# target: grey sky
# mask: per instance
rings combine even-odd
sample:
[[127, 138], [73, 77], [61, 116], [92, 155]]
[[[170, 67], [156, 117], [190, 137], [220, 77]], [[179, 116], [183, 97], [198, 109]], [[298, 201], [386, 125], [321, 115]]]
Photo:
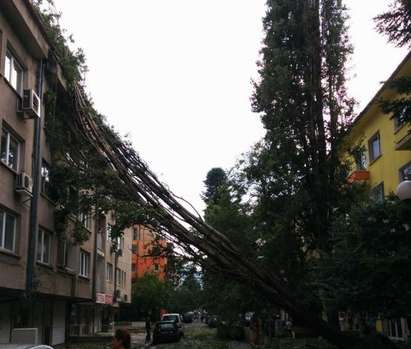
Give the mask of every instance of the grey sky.
[[[129, 134], [134, 146], [151, 167], [172, 190], [187, 199], [200, 209], [204, 206], [199, 196], [203, 188], [202, 183], [208, 170], [216, 166], [230, 168], [241, 154], [247, 151], [264, 134], [258, 116], [252, 113], [249, 98], [252, 92], [251, 78], [256, 77], [256, 63], [262, 37], [262, 19], [266, 0], [118, 0], [114, 2], [105, 0], [55, 0], [56, 6], [63, 13], [62, 24], [73, 35], [77, 45], [85, 50], [90, 71], [87, 76], [87, 85], [97, 108], [123, 134]], [[351, 37], [356, 50], [350, 66], [350, 92], [359, 102], [358, 111], [365, 105], [403, 58], [406, 52], [387, 45], [385, 39], [374, 31], [373, 17], [387, 8], [389, 0], [345, 0], [351, 15]]]

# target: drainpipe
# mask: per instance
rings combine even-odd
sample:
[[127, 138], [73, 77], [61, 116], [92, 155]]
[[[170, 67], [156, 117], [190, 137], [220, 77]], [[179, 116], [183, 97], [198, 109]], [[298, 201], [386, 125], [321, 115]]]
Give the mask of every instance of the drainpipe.
[[[34, 275], [35, 255], [36, 241], [38, 233], [38, 203], [40, 192], [41, 164], [41, 138], [42, 118], [41, 116], [35, 119], [34, 126], [33, 151], [32, 156], [32, 169], [33, 189], [30, 208], [28, 240], [27, 265], [26, 274], [26, 294], [29, 298], [34, 288]], [[36, 91], [40, 99], [41, 111], [41, 115], [44, 115], [43, 100], [43, 89], [44, 75], [46, 60], [42, 58], [40, 65], [38, 80]]]

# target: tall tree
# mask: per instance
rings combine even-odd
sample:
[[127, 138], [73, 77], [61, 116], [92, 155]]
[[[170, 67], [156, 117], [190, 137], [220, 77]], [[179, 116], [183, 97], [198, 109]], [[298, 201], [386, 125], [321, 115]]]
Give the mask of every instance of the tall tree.
[[290, 234], [295, 241], [289, 245], [294, 249], [302, 246], [306, 249], [329, 250], [329, 229], [334, 211], [344, 193], [345, 167], [339, 155], [342, 138], [346, 131], [352, 116], [353, 100], [347, 97], [345, 82], [345, 66], [351, 50], [347, 37], [346, 10], [339, 0], [271, 0], [266, 2], [268, 8], [264, 23], [265, 37], [259, 69], [260, 79], [256, 83], [252, 101], [254, 111], [259, 113], [266, 131], [265, 137], [256, 147], [250, 157], [247, 172], [258, 197], [258, 211], [265, 226], [266, 235]]
[[[388, 37], [388, 41], [393, 43], [399, 47], [411, 47], [411, 0], [396, 0], [391, 3], [390, 10], [376, 17], [377, 28], [378, 32], [384, 34]], [[395, 80], [389, 84], [390, 88], [397, 92], [400, 97], [394, 100], [385, 100], [381, 101], [381, 105], [384, 112], [388, 114], [392, 114], [398, 118], [400, 122], [411, 122], [411, 76], [405, 76]]]

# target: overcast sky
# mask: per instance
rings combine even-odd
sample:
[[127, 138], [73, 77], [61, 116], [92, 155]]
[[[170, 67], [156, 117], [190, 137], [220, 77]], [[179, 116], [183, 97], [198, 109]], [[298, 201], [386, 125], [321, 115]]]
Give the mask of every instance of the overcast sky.
[[[160, 178], [176, 193], [192, 202], [199, 210], [204, 207], [199, 195], [203, 190], [203, 181], [209, 169], [217, 166], [227, 169], [263, 135], [259, 117], [251, 112], [250, 99], [252, 92], [251, 79], [256, 76], [256, 64], [263, 34], [261, 20], [265, 10], [265, 0], [115, 0], [55, 0], [56, 6], [62, 13], [62, 24], [74, 37], [77, 45], [84, 49], [88, 63], [87, 85], [96, 107], [123, 134], [128, 134], [136, 149]], [[406, 52], [386, 44], [385, 38], [375, 32], [372, 17], [388, 8], [389, 0], [345, 0], [350, 10], [351, 37], [356, 51], [350, 66], [350, 92], [359, 102], [357, 111], [361, 110], [404, 57]]]

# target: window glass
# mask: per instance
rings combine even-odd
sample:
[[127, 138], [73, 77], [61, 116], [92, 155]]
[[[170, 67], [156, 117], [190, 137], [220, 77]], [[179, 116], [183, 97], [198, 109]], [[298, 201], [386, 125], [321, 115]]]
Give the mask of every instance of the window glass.
[[376, 159], [381, 155], [380, 138], [379, 134], [377, 133], [376, 135], [371, 138], [369, 142], [370, 156], [370, 160], [372, 161]]
[[9, 142], [9, 148], [8, 161], [8, 165], [12, 168], [17, 171], [18, 163], [18, 150], [19, 144], [17, 140], [11, 135], [9, 134], [10, 139]]
[[371, 199], [377, 202], [382, 202], [384, 199], [384, 185], [385, 184], [381, 183], [380, 184], [373, 188], [371, 191], [370, 195]]
[[6, 214], [5, 228], [4, 237], [4, 248], [5, 248], [11, 251], [14, 251], [15, 231], [16, 220], [15, 217], [9, 214]]
[[7, 144], [8, 136], [7, 134], [3, 129], [1, 137], [0, 152], [0, 158], [2, 161], [7, 163], [7, 148], [8, 148]]
[[399, 171], [400, 175], [400, 182], [404, 181], [408, 177], [409, 180], [411, 180], [411, 162], [401, 168]]
[[3, 247], [4, 226], [5, 221], [4, 220], [4, 212], [0, 210], [0, 247]]
[[11, 67], [11, 57], [9, 53], [6, 54], [5, 63], [5, 70], [4, 74], [7, 80], [10, 81]]
[[18, 170], [18, 166], [19, 150], [20, 143], [7, 129], [3, 128], [2, 130], [1, 143], [1, 154], [0, 158], [4, 163], [16, 171]]
[[89, 275], [90, 257], [89, 253], [86, 252], [81, 250], [80, 253], [80, 275], [84, 277], [88, 277]]
[[44, 234], [43, 249], [42, 260], [43, 262], [48, 264], [50, 261], [50, 237], [49, 233], [45, 232], [43, 232]]
[[47, 264], [50, 264], [51, 258], [50, 259], [51, 251], [51, 242], [52, 238], [50, 233], [41, 229], [40, 228], [38, 233], [37, 248], [37, 261]]
[[16, 231], [16, 218], [14, 215], [7, 213], [3, 210], [0, 209], [0, 248], [6, 249], [13, 252], [15, 251]]
[[23, 70], [21, 66], [18, 62], [9, 51], [6, 55], [5, 66], [5, 76], [6, 78], [12, 86], [17, 92], [21, 93], [22, 89], [23, 75]]
[[50, 170], [49, 166], [47, 162], [43, 160], [42, 162], [41, 173], [41, 189], [42, 193], [48, 194], [49, 193], [50, 177]]

